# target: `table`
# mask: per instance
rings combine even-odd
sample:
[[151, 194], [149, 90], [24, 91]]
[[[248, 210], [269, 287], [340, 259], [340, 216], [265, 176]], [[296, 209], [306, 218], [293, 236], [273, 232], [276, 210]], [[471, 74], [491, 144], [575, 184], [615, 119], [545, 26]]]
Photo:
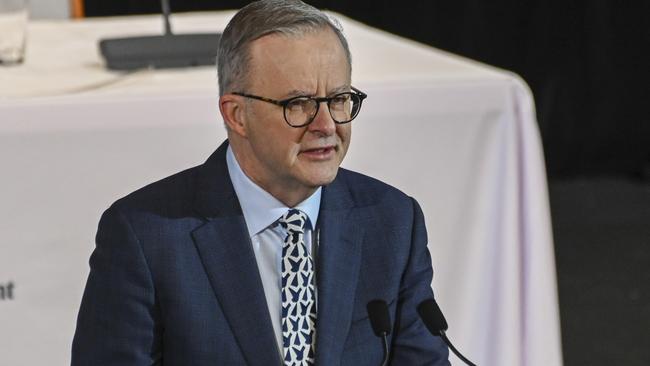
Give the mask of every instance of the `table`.
[[[562, 364], [554, 256], [543, 155], [530, 91], [516, 75], [410, 41], [338, 16], [350, 41], [353, 58], [353, 84], [370, 95], [354, 125], [353, 142], [343, 166], [384, 180], [418, 199], [425, 213], [434, 268], [433, 288], [450, 325], [448, 336], [466, 356], [481, 366], [550, 366]], [[0, 69], [0, 290], [0, 356], [7, 365], [68, 364], [70, 346], [99, 216], [115, 199], [150, 182], [204, 161], [226, 136], [217, 105], [217, 80], [215, 68], [137, 72], [128, 74], [108, 72], [103, 67], [96, 45], [99, 38], [160, 33], [163, 24], [155, 15], [68, 21], [31, 21], [25, 65]], [[176, 32], [221, 31], [234, 12], [185, 13], [172, 17]]]

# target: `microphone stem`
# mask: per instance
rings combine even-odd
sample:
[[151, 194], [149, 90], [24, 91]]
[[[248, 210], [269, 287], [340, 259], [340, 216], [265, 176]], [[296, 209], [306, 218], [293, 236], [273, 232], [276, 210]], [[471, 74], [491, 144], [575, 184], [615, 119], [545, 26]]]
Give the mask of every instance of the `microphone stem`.
[[382, 364], [382, 366], [387, 366], [388, 364], [389, 354], [389, 350], [387, 337], [387, 333], [385, 331], [382, 335], [382, 337], [384, 348], [384, 358]]
[[463, 361], [469, 366], [476, 366], [476, 365], [463, 356], [453, 345], [443, 330], [440, 330], [440, 335], [443, 340], [454, 354]]
[[161, 0], [161, 6], [163, 15], [164, 25], [164, 34], [167, 35], [171, 35], [172, 33], [170, 21], [170, 9], [169, 0]]

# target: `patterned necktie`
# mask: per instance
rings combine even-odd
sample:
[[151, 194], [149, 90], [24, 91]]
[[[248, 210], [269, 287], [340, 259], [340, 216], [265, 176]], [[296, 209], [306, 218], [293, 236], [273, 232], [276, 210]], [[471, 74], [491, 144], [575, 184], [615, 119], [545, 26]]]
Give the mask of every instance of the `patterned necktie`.
[[314, 274], [314, 268], [313, 261], [307, 249], [304, 239], [304, 232], [308, 219], [305, 213], [295, 209], [291, 209], [278, 221], [287, 232], [282, 251], [282, 326], [284, 366], [306, 366], [315, 364], [315, 346], [316, 314], [315, 293], [313, 280]]

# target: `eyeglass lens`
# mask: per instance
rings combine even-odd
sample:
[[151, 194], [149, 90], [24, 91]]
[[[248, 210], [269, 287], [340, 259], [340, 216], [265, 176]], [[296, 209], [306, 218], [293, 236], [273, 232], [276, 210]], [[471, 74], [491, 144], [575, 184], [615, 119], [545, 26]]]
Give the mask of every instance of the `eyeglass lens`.
[[[288, 123], [293, 126], [300, 126], [310, 123], [315, 116], [319, 107], [319, 103], [315, 100], [309, 97], [300, 97], [291, 100], [285, 107], [285, 116]], [[333, 120], [338, 123], [345, 123], [351, 121], [355, 117], [359, 110], [360, 104], [360, 99], [358, 95], [354, 93], [341, 93], [333, 97], [328, 104], [330, 114]]]

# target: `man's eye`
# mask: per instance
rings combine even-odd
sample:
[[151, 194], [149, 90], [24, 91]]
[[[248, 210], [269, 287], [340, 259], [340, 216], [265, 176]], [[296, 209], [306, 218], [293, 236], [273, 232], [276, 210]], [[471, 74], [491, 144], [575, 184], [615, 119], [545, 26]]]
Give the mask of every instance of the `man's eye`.
[[293, 111], [305, 110], [309, 109], [311, 104], [312, 104], [310, 99], [308, 98], [298, 98], [300, 99], [295, 99], [290, 102], [287, 106], [287, 108]]
[[350, 98], [351, 97], [347, 94], [343, 94], [345, 95], [339, 95], [335, 96], [332, 100], [332, 103], [339, 104], [343, 104], [347, 102]]

